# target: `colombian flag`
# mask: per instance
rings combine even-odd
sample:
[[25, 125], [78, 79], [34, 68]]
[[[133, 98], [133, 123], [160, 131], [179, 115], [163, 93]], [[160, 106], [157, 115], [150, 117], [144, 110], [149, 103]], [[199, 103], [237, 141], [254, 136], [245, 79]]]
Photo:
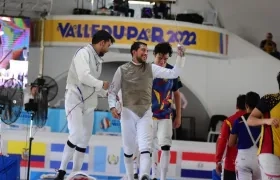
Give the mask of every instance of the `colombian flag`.
[[[21, 158], [21, 164], [20, 162], [21, 167], [27, 167], [28, 163], [28, 151], [29, 143], [24, 141], [8, 141], [7, 145], [8, 149], [8, 154], [11, 156], [20, 156]], [[30, 164], [32, 168], [45, 168], [45, 161], [46, 149], [46, 145], [45, 143], [33, 142], [32, 145], [31, 157], [30, 160], [31, 160]]]

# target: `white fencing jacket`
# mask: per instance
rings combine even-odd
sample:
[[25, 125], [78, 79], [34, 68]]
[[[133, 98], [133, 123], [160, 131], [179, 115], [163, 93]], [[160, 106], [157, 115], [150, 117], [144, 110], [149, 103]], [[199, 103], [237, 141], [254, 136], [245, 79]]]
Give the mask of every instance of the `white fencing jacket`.
[[[98, 56], [91, 44], [88, 45], [77, 50], [72, 60], [68, 74], [66, 85], [66, 91], [74, 91], [73, 95], [77, 95], [81, 100], [83, 104], [83, 113], [87, 113], [94, 110], [97, 107], [98, 101], [97, 95], [106, 96], [107, 92], [103, 88], [103, 81], [99, 80], [100, 75], [102, 70], [102, 59]], [[81, 102], [77, 102], [77, 104], [79, 103]]]

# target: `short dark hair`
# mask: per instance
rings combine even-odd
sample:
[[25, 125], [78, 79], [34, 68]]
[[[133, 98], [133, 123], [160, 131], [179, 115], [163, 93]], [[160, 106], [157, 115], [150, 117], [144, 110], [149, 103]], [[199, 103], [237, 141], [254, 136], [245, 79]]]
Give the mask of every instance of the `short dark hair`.
[[107, 31], [103, 30], [100, 30], [98, 31], [93, 35], [92, 40], [92, 44], [96, 44], [102, 41], [106, 41], [106, 42], [110, 40], [111, 40], [111, 43], [114, 43], [115, 41], [115, 39], [111, 36], [113, 35], [110, 35]]
[[280, 90], [280, 71], [277, 76], [277, 80], [279, 88]]
[[245, 103], [246, 95], [242, 94], [243, 95], [239, 95], [237, 98], [236, 107], [237, 108], [241, 110], [245, 110], [246, 108], [245, 107]]
[[171, 57], [173, 52], [172, 47], [169, 42], [163, 42], [158, 44], [157, 44], [154, 49], [153, 53], [156, 55], [157, 54], [164, 54], [162, 55], [168, 54], [169, 56], [170, 57]]
[[147, 46], [147, 44], [143, 42], [138, 41], [136, 42], [135, 42], [131, 45], [130, 52], [132, 56], [133, 56], [132, 50], [133, 52], [134, 50], [137, 51], [140, 47], [142, 45]]
[[247, 93], [246, 96], [245, 104], [251, 109], [254, 109], [256, 107], [260, 100], [260, 97], [258, 93], [250, 91], [250, 92]]

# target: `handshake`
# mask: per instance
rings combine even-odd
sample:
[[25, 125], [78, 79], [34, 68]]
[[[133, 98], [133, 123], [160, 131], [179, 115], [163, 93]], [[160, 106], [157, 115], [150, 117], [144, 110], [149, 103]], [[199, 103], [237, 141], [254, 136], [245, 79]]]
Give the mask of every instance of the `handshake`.
[[108, 89], [110, 85], [111, 84], [107, 81], [103, 81], [103, 86], [101, 87], [105, 90], [109, 90]]

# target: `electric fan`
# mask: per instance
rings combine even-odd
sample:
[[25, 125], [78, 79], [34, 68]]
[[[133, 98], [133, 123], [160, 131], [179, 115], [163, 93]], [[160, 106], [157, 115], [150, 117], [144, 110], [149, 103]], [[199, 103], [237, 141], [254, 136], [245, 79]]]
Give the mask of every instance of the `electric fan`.
[[[42, 76], [41, 79], [44, 79], [44, 87], [47, 88], [47, 94], [48, 92], [47, 99], [48, 97], [48, 102], [52, 101], [56, 96], [58, 92], [58, 85], [56, 81], [52, 78], [48, 76]], [[39, 79], [41, 78], [37, 78], [34, 82], [34, 84], [37, 84]]]
[[33, 139], [32, 130], [33, 125], [37, 126], [38, 127], [43, 127], [45, 124], [47, 119], [48, 111], [48, 102], [52, 100], [56, 97], [58, 90], [58, 86], [56, 82], [51, 78], [47, 76], [43, 76], [44, 54], [44, 41], [45, 23], [45, 19], [49, 12], [45, 11], [40, 14], [41, 18], [40, 19], [41, 28], [40, 45], [40, 60], [39, 75], [37, 79], [30, 86], [37, 87], [37, 91], [34, 96], [34, 99], [30, 99], [28, 103], [25, 104], [25, 110], [31, 114], [30, 124], [29, 135], [29, 152], [28, 161], [27, 180], [30, 180], [30, 161], [32, 149], [32, 143]]
[[34, 94], [34, 99], [30, 99], [28, 103], [25, 104], [25, 110], [31, 114], [29, 133], [29, 148], [28, 165], [27, 180], [29, 180], [30, 165], [30, 161], [32, 148], [32, 142], [34, 138], [33, 139], [32, 129], [33, 125], [38, 126], [36, 127], [42, 128], [46, 123], [48, 112], [48, 102], [56, 97], [58, 89], [58, 86], [56, 82], [51, 78], [47, 76], [43, 76], [38, 78], [32, 83], [31, 82], [31, 87], [36, 87], [37, 89], [35, 96]]
[[0, 87], [0, 109], [1, 121], [8, 125], [12, 124], [13, 123], [18, 119], [20, 115], [22, 110], [23, 100], [23, 90], [19, 88], [10, 88]]
[[[4, 84], [0, 86], [0, 125], [1, 125], [1, 121], [8, 125], [12, 124], [13, 123], [18, 119], [20, 115], [22, 110], [23, 100], [23, 91], [21, 86], [19, 85], [15, 85], [16, 84], [20, 82], [15, 81], [14, 85], [13, 85], [11, 86], [7, 86], [7, 83], [4, 83]], [[1, 150], [2, 150], [1, 143], [1, 138], [0, 141], [0, 154], [2, 153]], [[0, 127], [0, 138], [1, 136], [1, 126]], [[9, 82], [9, 81], [10, 80], [6, 81]]]

